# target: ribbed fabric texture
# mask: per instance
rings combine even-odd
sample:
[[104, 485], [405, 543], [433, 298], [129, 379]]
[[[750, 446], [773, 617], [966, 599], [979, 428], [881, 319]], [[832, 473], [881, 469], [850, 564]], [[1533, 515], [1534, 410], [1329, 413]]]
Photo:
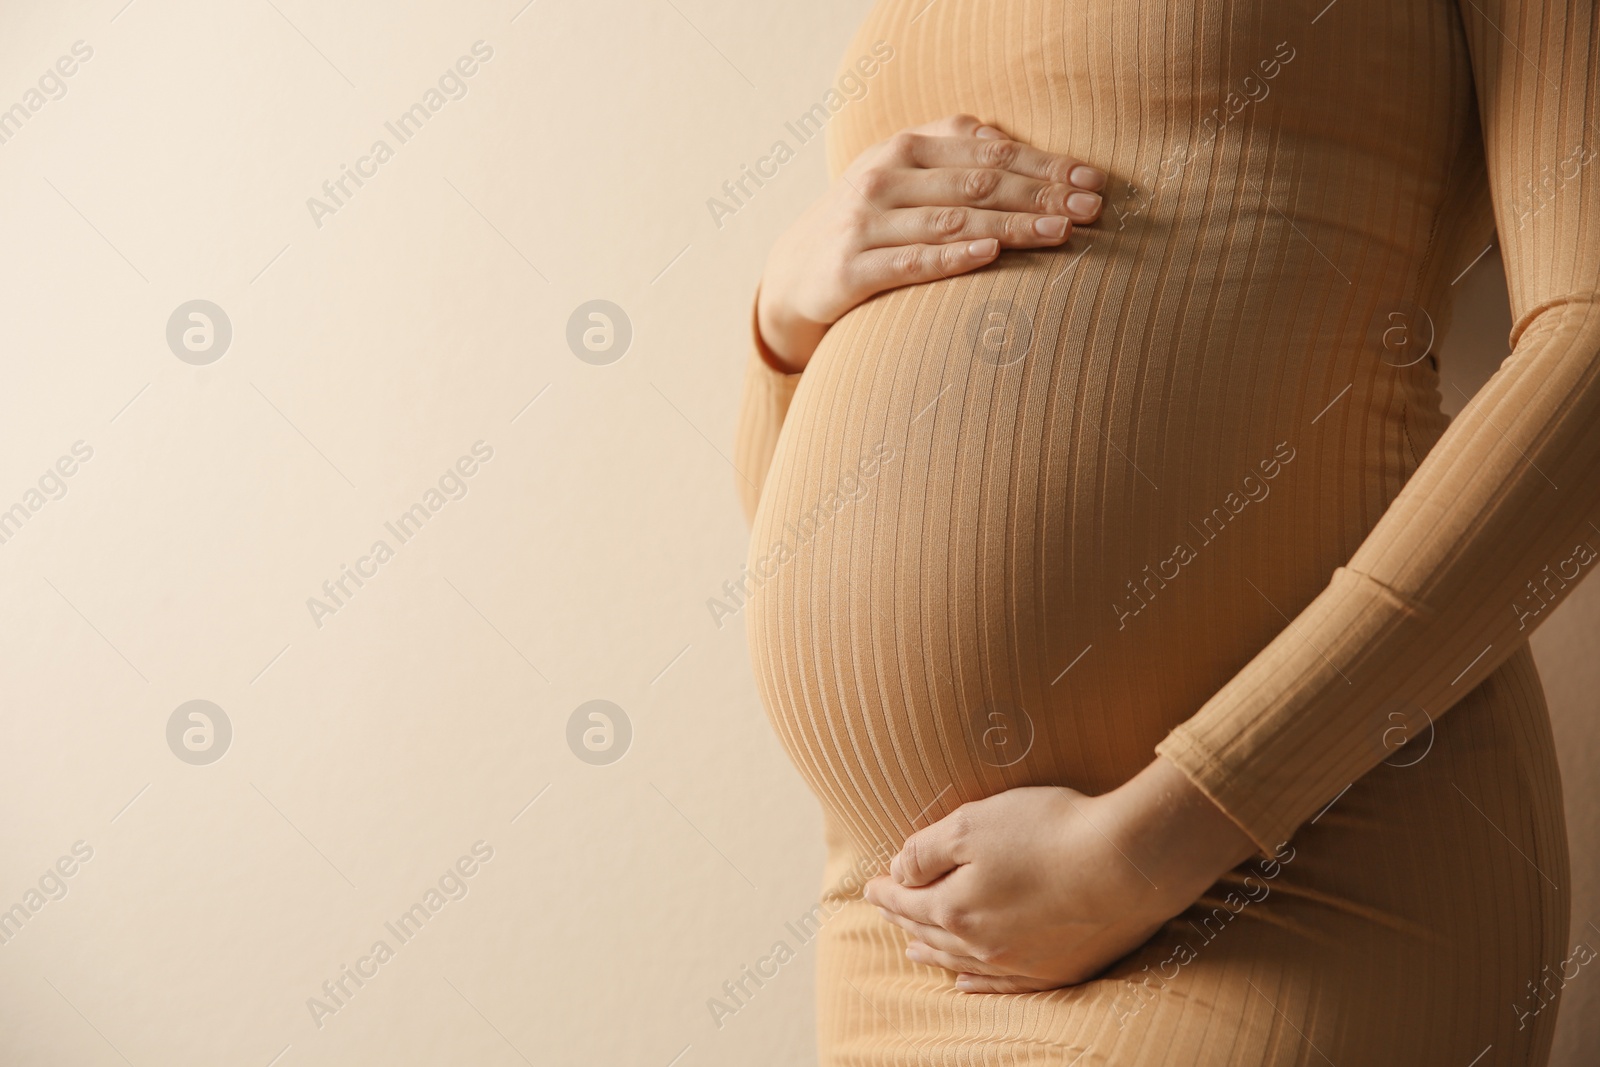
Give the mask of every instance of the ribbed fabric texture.
[[[884, 0], [845, 53], [849, 65], [883, 39], [896, 53], [828, 126], [832, 170], [899, 129], [963, 110], [1110, 171], [1105, 218], [1057, 251], [1005, 253], [991, 269], [874, 297], [833, 326], [803, 375], [787, 376], [751, 355], [736, 455], [753, 521], [748, 627], [759, 686], [779, 737], [823, 805], [830, 838], [829, 884], [851, 886], [911, 833], [965, 802], [1020, 785], [1057, 783], [1096, 793], [1116, 787], [1160, 753], [1176, 763], [1277, 861], [1242, 868], [1101, 980], [1027, 997], [957, 994], [948, 974], [905, 961], [903, 936], [847, 891], [819, 941], [819, 1019], [823, 1064], [1543, 1064], [1568, 956], [1565, 834], [1552, 740], [1525, 639], [1600, 550], [1600, 126], [1594, 75], [1600, 36], [1593, 4], [1472, 0], [1063, 3], [1055, 0]], [[1498, 232], [1515, 319], [1510, 358], [1447, 430], [1430, 339], [1447, 328], [1453, 285]]]

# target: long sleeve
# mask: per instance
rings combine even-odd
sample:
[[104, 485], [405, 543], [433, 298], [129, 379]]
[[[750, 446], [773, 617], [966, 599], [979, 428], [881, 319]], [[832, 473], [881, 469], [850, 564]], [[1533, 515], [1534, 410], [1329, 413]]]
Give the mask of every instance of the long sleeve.
[[1439, 441], [1349, 561], [1305, 610], [1198, 711], [1157, 746], [1266, 850], [1289, 838], [1302, 823], [1387, 755], [1381, 739], [1390, 711], [1402, 713], [1414, 736], [1497, 668], [1549, 613], [1528, 610], [1532, 589], [1547, 597], [1591, 569], [1600, 540], [1600, 177], [1596, 78], [1600, 37], [1594, 0], [1460, 0], [1471, 53], [1498, 229], [1509, 282], [1514, 324], [1511, 355]]
[[751, 348], [747, 363], [735, 438], [734, 463], [738, 476], [738, 489], [747, 522], [753, 518], [781, 430], [801, 374], [783, 372], [772, 361], [772, 356], [760, 336], [752, 301]]

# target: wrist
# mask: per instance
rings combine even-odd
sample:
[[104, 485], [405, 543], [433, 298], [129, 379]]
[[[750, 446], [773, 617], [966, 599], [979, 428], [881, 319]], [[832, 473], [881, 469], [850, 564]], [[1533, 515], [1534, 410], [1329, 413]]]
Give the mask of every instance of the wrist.
[[769, 365], [784, 373], [795, 374], [804, 370], [827, 328], [826, 324], [816, 323], [785, 309], [776, 299], [767, 296], [767, 290], [765, 286], [758, 292], [756, 315], [756, 341]]
[[1148, 874], [1164, 903], [1175, 913], [1191, 903], [1221, 876], [1259, 851], [1250, 837], [1173, 763], [1160, 756], [1117, 790], [1125, 810], [1121, 824], [1125, 840], [1119, 843]]

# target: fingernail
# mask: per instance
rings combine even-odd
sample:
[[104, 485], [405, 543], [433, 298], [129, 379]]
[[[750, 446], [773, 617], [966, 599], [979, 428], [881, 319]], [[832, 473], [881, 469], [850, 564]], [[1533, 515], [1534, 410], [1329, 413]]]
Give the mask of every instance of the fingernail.
[[984, 139], [1002, 139], [1005, 135], [998, 129], [988, 125], [978, 127], [973, 136]]
[[989, 238], [970, 242], [967, 248], [968, 254], [975, 258], [985, 258], [995, 255], [998, 250], [998, 239]]
[[1081, 215], [1092, 215], [1098, 211], [1101, 203], [1101, 198], [1097, 194], [1084, 192], [1070, 194], [1067, 200], [1066, 205], [1069, 211]]
[[1034, 222], [1034, 229], [1038, 235], [1049, 238], [1058, 239], [1064, 236], [1069, 225], [1069, 220], [1059, 216], [1051, 216], [1038, 219]]
[[970, 980], [964, 976], [959, 976], [955, 982], [955, 987], [960, 991], [972, 991], [973, 986]]
[[1082, 189], [1098, 190], [1105, 184], [1106, 176], [1104, 172], [1086, 165], [1079, 165], [1073, 169], [1069, 176], [1073, 184]]

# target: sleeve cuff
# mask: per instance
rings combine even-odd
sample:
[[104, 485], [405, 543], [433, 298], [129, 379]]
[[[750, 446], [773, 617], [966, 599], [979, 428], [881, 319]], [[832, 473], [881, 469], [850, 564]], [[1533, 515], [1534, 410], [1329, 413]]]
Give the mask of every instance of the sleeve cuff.
[[1172, 731], [1156, 746], [1155, 753], [1175, 765], [1197, 789], [1233, 822], [1255, 845], [1260, 855], [1270, 858], [1276, 855], [1287, 837], [1277, 842], [1267, 841], [1266, 836], [1276, 836], [1270, 832], [1263, 834], [1262, 828], [1240, 818], [1233, 807], [1224, 800], [1215, 784], [1228, 780], [1225, 766], [1180, 726]]
[[1432, 611], [1365, 573], [1341, 566], [1322, 595], [1189, 720], [1176, 727], [1156, 746], [1155, 753], [1171, 761], [1268, 856], [1351, 783], [1387, 755], [1381, 739], [1390, 723], [1381, 713], [1393, 709], [1414, 715], [1414, 705], [1384, 699], [1405, 685], [1405, 676], [1419, 670], [1432, 674], [1424, 650]]
[[770, 348], [761, 335], [758, 312], [760, 291], [758, 287], [751, 309], [751, 336], [753, 349], [761, 364], [774, 374], [797, 382], [803, 371], [790, 371], [785, 367], [780, 359]]

